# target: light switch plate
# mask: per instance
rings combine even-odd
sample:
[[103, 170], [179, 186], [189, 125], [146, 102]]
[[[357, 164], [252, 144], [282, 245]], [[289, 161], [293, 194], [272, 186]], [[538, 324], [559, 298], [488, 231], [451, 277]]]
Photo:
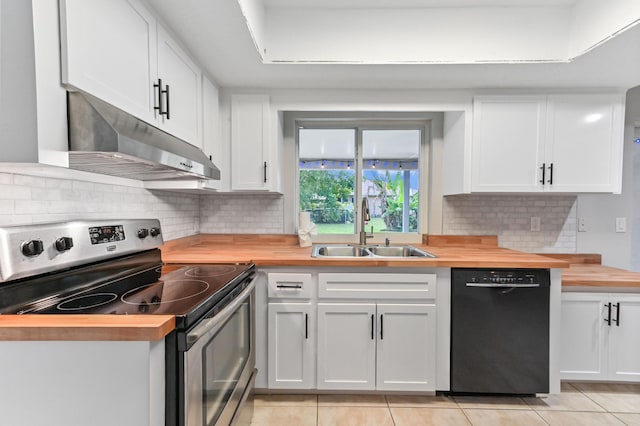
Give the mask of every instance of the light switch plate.
[[622, 233], [626, 232], [626, 218], [624, 217], [617, 217], [615, 223], [615, 229], [617, 233]]
[[583, 218], [578, 218], [578, 232], [585, 232], [587, 231], [586, 220]]

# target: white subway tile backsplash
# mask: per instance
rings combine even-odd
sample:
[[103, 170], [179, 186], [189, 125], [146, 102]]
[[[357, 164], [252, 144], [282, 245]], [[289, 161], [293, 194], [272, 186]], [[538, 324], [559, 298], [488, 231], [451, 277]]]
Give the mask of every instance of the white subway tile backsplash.
[[199, 233], [199, 195], [183, 194], [160, 191], [150, 191], [142, 188], [51, 178], [29, 176], [7, 173], [0, 173], [0, 226], [63, 221], [79, 219], [157, 218], [161, 222], [165, 240], [169, 240]]
[[248, 233], [275, 234], [284, 232], [284, 207], [283, 196], [279, 194], [216, 194], [212, 195], [201, 196], [200, 209], [200, 233]]
[[[529, 252], [551, 252], [574, 253], [577, 248], [576, 196], [544, 195], [461, 195], [445, 197], [443, 207], [443, 234], [497, 235], [501, 246]], [[541, 229], [537, 232], [530, 232], [530, 220], [532, 216], [541, 218]]]

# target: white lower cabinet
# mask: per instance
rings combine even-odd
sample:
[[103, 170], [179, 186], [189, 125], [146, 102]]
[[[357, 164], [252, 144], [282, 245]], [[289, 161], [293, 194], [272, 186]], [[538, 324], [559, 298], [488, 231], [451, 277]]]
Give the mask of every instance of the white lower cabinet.
[[640, 307], [640, 295], [619, 293], [590, 293], [568, 292], [562, 294], [562, 304], [561, 355], [560, 359], [561, 379], [577, 380], [640, 381]]
[[347, 303], [318, 303], [318, 370], [317, 389], [435, 391], [435, 305], [399, 303], [393, 304]]
[[328, 389], [371, 390], [375, 389], [376, 352], [375, 327], [376, 304], [318, 303], [318, 322], [317, 385], [318, 389]]
[[435, 390], [436, 324], [436, 308], [434, 304], [377, 304], [377, 318], [379, 322], [379, 328], [377, 346], [377, 365], [376, 388], [380, 390], [395, 390], [410, 391]]
[[314, 348], [315, 332], [314, 309], [309, 301], [308, 303], [269, 303], [268, 308], [268, 385], [270, 389], [310, 389], [314, 387], [315, 353]]

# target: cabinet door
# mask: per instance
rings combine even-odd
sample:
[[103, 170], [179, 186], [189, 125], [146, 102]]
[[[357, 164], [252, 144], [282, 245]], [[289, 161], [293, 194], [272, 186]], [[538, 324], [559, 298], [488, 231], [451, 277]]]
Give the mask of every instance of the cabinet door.
[[63, 83], [87, 92], [110, 103], [151, 124], [156, 122], [154, 107], [155, 94], [153, 85], [157, 77], [157, 53], [156, 20], [137, 0], [60, 0], [62, 72]]
[[[561, 192], [620, 192], [622, 158], [623, 98], [619, 95], [556, 95], [549, 97], [547, 139], [547, 167], [553, 165], [552, 175], [553, 179], [552, 184], [546, 186], [551, 190]], [[551, 170], [547, 168], [547, 178], [551, 179]]]
[[314, 387], [314, 380], [315, 354], [313, 342], [315, 338], [315, 322], [312, 315], [312, 308], [310, 303], [269, 303], [268, 310], [268, 385], [270, 389], [284, 388], [289, 389], [309, 389]]
[[211, 187], [218, 189], [222, 189], [222, 181], [228, 181], [229, 177], [227, 164], [223, 164], [224, 155], [223, 157], [222, 142], [220, 127], [219, 96], [218, 88], [203, 74], [202, 81], [202, 112], [203, 120], [202, 124], [203, 134], [203, 152], [212, 159], [213, 163], [220, 169], [221, 173], [220, 180], [209, 180]]
[[544, 134], [546, 103], [546, 97], [474, 97], [473, 114], [472, 174], [472, 192], [504, 192], [541, 191], [543, 187], [539, 181], [542, 177], [540, 168], [544, 160]]
[[609, 300], [612, 304], [612, 322], [609, 328], [609, 379], [621, 381], [640, 381], [640, 295], [618, 294], [611, 294]]
[[231, 115], [232, 127], [231, 131], [232, 185], [232, 190], [267, 190], [271, 188], [270, 169], [276, 166], [269, 161], [269, 134], [268, 130], [269, 110], [269, 97], [265, 95], [233, 95], [231, 102]]
[[318, 303], [318, 326], [317, 389], [326, 389], [371, 390], [375, 389], [375, 360], [376, 332], [375, 317], [376, 309], [374, 304], [330, 304]]
[[436, 340], [435, 323], [436, 305], [420, 304], [377, 304], [378, 332], [377, 355], [377, 390], [419, 391], [435, 391], [435, 377], [436, 355], [435, 346]]
[[561, 307], [560, 375], [561, 379], [607, 380], [607, 354], [608, 326], [605, 321], [608, 310], [606, 306], [607, 300], [606, 295], [595, 293], [563, 293]]
[[201, 71], [178, 44], [173, 40], [162, 26], [158, 26], [158, 77], [162, 80], [163, 90], [168, 90], [168, 94], [162, 96], [169, 114], [161, 116], [160, 127], [167, 132], [202, 149], [202, 143], [200, 125], [201, 115]]

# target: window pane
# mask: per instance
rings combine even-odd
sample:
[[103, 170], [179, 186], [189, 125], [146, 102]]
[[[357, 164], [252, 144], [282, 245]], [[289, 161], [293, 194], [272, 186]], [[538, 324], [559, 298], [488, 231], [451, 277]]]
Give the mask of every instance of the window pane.
[[395, 232], [418, 232], [419, 192], [419, 171], [418, 164], [421, 136], [421, 130], [363, 130], [363, 196], [368, 198], [370, 208], [371, 220], [368, 226], [374, 226], [374, 231]]
[[299, 203], [301, 211], [310, 211], [311, 219], [317, 226], [318, 234], [353, 234], [355, 230], [353, 209], [355, 186], [355, 129], [299, 129]]

